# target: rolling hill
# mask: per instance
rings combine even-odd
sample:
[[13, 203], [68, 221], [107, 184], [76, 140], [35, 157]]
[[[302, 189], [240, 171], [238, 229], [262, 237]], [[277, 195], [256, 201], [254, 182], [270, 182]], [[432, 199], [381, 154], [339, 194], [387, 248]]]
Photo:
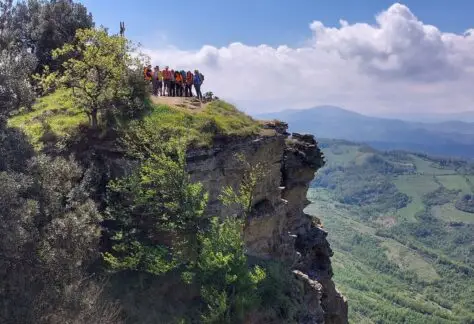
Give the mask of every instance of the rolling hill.
[[319, 140], [327, 162], [325, 167], [319, 170], [307, 197], [312, 203], [307, 207], [306, 212], [319, 218], [329, 233], [328, 238], [334, 251], [333, 264], [336, 284], [349, 299], [351, 323], [474, 323], [474, 234], [474, 165], [460, 159], [431, 157], [427, 155], [400, 151], [380, 152], [368, 146], [340, 140]]
[[264, 119], [279, 119], [288, 122], [290, 126], [290, 131], [296, 132], [311, 133], [320, 138], [329, 138], [342, 139], [369, 144], [373, 147], [382, 150], [403, 150], [416, 151], [439, 156], [446, 155], [474, 159], [474, 123], [458, 121], [447, 121], [435, 123], [425, 123], [404, 121], [396, 119], [389, 119], [366, 116], [337, 107], [331, 106], [321, 106], [310, 109], [300, 110], [286, 110], [281, 112], [265, 114], [257, 117]]

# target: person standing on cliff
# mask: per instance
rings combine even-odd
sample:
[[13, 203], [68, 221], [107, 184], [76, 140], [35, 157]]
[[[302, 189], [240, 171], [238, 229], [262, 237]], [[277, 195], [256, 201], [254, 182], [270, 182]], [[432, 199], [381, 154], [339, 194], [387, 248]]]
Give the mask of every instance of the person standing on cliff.
[[182, 76], [180, 72], [181, 71], [176, 71], [175, 74], [175, 82], [176, 92], [176, 96], [181, 97], [183, 93], [183, 81]]
[[153, 94], [154, 96], [158, 96], [160, 84], [160, 73], [159, 66], [155, 66], [152, 79], [153, 89]]
[[170, 96], [174, 97], [176, 95], [175, 72], [176, 71], [172, 70], [170, 72], [170, 87], [169, 96]]
[[[163, 73], [164, 91], [168, 97], [170, 94], [170, 87], [171, 71], [170, 71], [168, 66], [166, 66], [162, 73]], [[162, 94], [165, 95], [165, 93]]]
[[186, 73], [185, 84], [185, 96], [187, 97], [191, 97], [193, 96], [192, 92], [192, 88], [194, 77], [191, 71], [189, 71]]
[[147, 81], [151, 81], [152, 79], [152, 70], [151, 65], [149, 65], [144, 68], [144, 79]]
[[195, 70], [194, 77], [194, 86], [196, 93], [197, 98], [201, 101], [202, 101], [202, 99], [201, 86], [203, 82], [203, 78], [201, 73], [197, 70]]

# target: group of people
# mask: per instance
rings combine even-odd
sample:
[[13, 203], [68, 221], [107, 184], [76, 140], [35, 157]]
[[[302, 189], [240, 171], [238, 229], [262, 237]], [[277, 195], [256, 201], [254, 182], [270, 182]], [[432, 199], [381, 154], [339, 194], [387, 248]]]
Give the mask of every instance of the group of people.
[[197, 70], [195, 70], [193, 74], [191, 71], [177, 70], [170, 70], [167, 65], [164, 70], [160, 70], [159, 66], [155, 66], [153, 70], [151, 64], [144, 68], [144, 79], [152, 84], [152, 92], [154, 96], [188, 97], [193, 97], [192, 89], [193, 85], [197, 96], [198, 100], [202, 100], [201, 86], [204, 80], [204, 75]]

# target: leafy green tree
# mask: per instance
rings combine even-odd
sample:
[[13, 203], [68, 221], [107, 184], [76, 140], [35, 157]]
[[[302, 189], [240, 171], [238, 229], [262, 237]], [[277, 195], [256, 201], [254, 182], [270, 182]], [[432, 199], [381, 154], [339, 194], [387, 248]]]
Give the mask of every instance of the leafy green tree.
[[30, 106], [35, 98], [29, 80], [31, 74], [36, 66], [36, 62], [35, 57], [24, 48], [17, 44], [19, 35], [15, 29], [14, 16], [15, 8], [11, 0], [3, 1], [0, 1], [0, 99], [0, 117], [6, 115], [22, 106]]
[[36, 72], [41, 72], [44, 66], [48, 66], [52, 71], [56, 71], [60, 66], [62, 61], [53, 58], [52, 53], [54, 49], [62, 47], [63, 45], [74, 41], [77, 29], [85, 29], [95, 27], [92, 16], [84, 5], [71, 0], [29, 0], [27, 1], [20, 1], [13, 7], [12, 14], [12, 28], [14, 32], [17, 46], [27, 50], [35, 56], [37, 63]]
[[191, 182], [188, 174], [185, 169], [185, 155], [184, 148], [177, 143], [163, 143], [161, 152], [151, 153], [141, 163], [140, 167], [128, 177], [111, 182], [110, 186], [108, 215], [113, 224], [111, 232], [112, 249], [104, 254], [104, 259], [113, 270], [123, 270], [128, 269], [148, 272], [157, 275], [168, 271], [180, 265], [188, 262], [197, 231], [199, 227], [200, 219], [203, 215], [207, 200], [207, 196], [201, 184]]
[[141, 59], [133, 56], [130, 43], [123, 37], [116, 35], [110, 36], [105, 29], [82, 29], [77, 31], [75, 41], [53, 51], [53, 58], [70, 57], [62, 64], [63, 72], [52, 72], [46, 71], [41, 83], [44, 89], [63, 86], [73, 89], [72, 97], [78, 107], [81, 107], [88, 116], [92, 127], [97, 128], [100, 114], [119, 113], [124, 106], [131, 110], [135, 108], [143, 108], [143, 104], [146, 94], [144, 82], [137, 77], [141, 74]]
[[258, 285], [265, 277], [265, 271], [258, 266], [249, 269], [245, 252], [245, 246], [242, 236], [243, 220], [231, 217], [221, 221], [217, 218], [212, 218], [209, 230], [199, 235], [200, 252], [197, 264], [197, 275], [198, 281], [201, 286], [201, 295], [206, 304], [206, 308], [202, 316], [203, 323], [240, 323], [248, 310], [258, 306], [259, 298], [257, 291]]
[[267, 277], [265, 272], [259, 265], [249, 269], [245, 252], [245, 243], [243, 239], [243, 231], [246, 220], [250, 213], [254, 202], [255, 189], [265, 174], [265, 168], [263, 164], [258, 163], [254, 165], [247, 161], [242, 154], [236, 154], [236, 158], [243, 165], [244, 175], [237, 191], [230, 187], [225, 187], [220, 197], [223, 203], [228, 206], [234, 205], [238, 206], [238, 214], [221, 220], [217, 218], [211, 218], [210, 227], [207, 231], [199, 234], [199, 254], [195, 269], [195, 276], [201, 288], [201, 296], [206, 304], [206, 308], [203, 312], [202, 319], [204, 323], [241, 323], [246, 313], [250, 310], [259, 306], [260, 298], [258, 289], [260, 283]]
[[61, 313], [61, 321], [81, 323], [78, 319], [92, 312], [107, 323], [115, 323], [104, 319], [111, 313], [100, 313], [106, 310], [97, 295], [91, 296], [95, 288], [92, 281], [84, 282], [88, 266], [97, 259], [101, 217], [94, 203], [89, 199], [86, 182], [89, 181], [77, 163], [63, 158], [52, 159], [45, 156], [39, 156], [32, 159], [22, 172], [6, 171], [0, 172], [0, 231], [0, 323], [56, 323], [51, 319]]
[[230, 186], [225, 187], [219, 198], [225, 206], [230, 206], [234, 205], [238, 207], [240, 216], [245, 220], [249, 215], [253, 207], [255, 194], [256, 189], [259, 183], [267, 173], [268, 167], [265, 163], [257, 162], [255, 165], [246, 160], [244, 155], [240, 154], [236, 154], [234, 156], [243, 167], [243, 175], [242, 180], [237, 191]]

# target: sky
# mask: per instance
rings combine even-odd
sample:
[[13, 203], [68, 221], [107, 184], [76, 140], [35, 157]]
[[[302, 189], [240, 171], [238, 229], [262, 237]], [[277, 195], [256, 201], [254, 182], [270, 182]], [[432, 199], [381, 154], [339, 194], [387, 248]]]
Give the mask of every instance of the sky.
[[251, 114], [288, 109], [300, 109], [323, 105], [335, 105], [369, 115], [401, 115], [460, 112], [474, 110], [474, 24], [472, 17], [474, 1], [460, 0], [412, 0], [401, 3], [383, 0], [243, 0], [235, 1], [209, 0], [193, 1], [189, 0], [171, 1], [143, 0], [138, 1], [116, 0], [81, 0], [93, 14], [97, 25], [104, 25], [116, 33], [120, 20], [126, 23], [126, 36], [133, 41], [141, 44], [141, 50], [149, 55], [152, 64], [188, 70], [198, 68], [205, 76], [204, 91], [211, 91]]

